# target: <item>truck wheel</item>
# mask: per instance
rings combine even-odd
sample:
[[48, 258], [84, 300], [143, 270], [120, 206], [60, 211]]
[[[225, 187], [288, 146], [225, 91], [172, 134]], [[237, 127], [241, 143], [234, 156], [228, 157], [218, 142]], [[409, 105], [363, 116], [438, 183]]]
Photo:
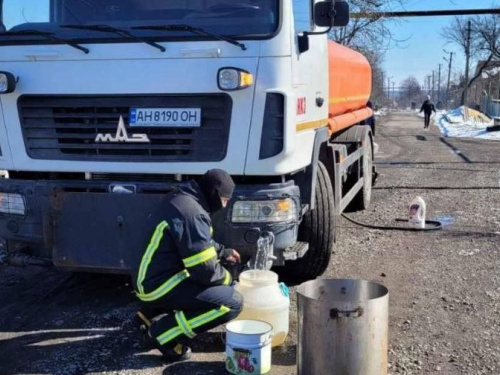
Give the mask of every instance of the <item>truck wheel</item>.
[[299, 228], [298, 240], [308, 242], [309, 244], [309, 249], [303, 258], [292, 261], [286, 263], [284, 272], [288, 278], [298, 281], [313, 279], [323, 274], [328, 266], [333, 249], [335, 240], [335, 232], [336, 218], [334, 212], [334, 190], [327, 170], [323, 163], [318, 162], [317, 181], [315, 191], [315, 209], [306, 213]]
[[[369, 206], [371, 201], [373, 178], [372, 174], [373, 164], [373, 148], [370, 134], [366, 131], [365, 138], [363, 141], [364, 146], [364, 150], [362, 158], [362, 175], [364, 178], [364, 183], [362, 188], [356, 195], [351, 202], [348, 207], [348, 211], [358, 211], [367, 209]], [[356, 183], [354, 181], [353, 185]]]

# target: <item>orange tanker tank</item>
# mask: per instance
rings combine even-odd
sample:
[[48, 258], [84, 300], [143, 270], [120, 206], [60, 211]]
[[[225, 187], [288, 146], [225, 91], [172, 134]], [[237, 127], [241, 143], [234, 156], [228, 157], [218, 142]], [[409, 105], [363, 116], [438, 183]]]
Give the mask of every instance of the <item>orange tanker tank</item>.
[[372, 73], [370, 64], [363, 55], [353, 50], [329, 40], [328, 45], [329, 71], [329, 126], [332, 134], [353, 125], [359, 123], [373, 115], [372, 110], [366, 106], [368, 100], [371, 94]]

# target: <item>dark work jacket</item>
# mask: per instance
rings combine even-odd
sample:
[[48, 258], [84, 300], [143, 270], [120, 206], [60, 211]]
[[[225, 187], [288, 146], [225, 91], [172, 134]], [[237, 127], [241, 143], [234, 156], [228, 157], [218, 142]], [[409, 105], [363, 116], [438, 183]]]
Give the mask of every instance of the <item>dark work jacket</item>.
[[423, 104], [422, 105], [420, 112], [424, 111], [424, 113], [429, 114], [433, 113], [431, 112], [436, 112], [436, 110], [434, 104], [429, 100], [425, 100]]
[[[206, 210], [208, 206], [196, 182], [191, 181], [188, 185], [166, 195], [159, 205], [157, 212], [153, 214], [150, 226], [147, 231], [148, 235], [144, 244], [144, 248], [132, 256], [132, 273], [135, 289], [138, 290], [137, 285], [138, 274], [141, 262], [158, 224], [165, 221], [168, 225], [147, 269], [145, 278], [142, 284], [145, 293], [151, 293], [170, 278], [185, 269], [189, 271], [190, 279], [202, 285], [227, 285], [232, 282], [229, 273], [219, 264], [218, 259], [224, 252], [224, 247], [216, 243], [212, 238], [211, 218]], [[195, 266], [187, 268], [182, 261], [212, 247], [216, 250], [217, 256]]]

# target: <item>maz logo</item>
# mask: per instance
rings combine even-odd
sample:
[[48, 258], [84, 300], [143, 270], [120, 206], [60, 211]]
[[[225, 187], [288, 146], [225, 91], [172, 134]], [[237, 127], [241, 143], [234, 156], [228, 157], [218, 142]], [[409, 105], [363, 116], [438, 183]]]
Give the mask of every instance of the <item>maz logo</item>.
[[116, 134], [114, 135], [110, 134], [106, 134], [98, 133], [95, 139], [95, 142], [102, 142], [117, 143], [121, 142], [130, 143], [150, 143], [150, 139], [148, 138], [147, 134], [132, 134], [130, 137], [126, 129], [124, 121], [122, 116], [120, 116]]

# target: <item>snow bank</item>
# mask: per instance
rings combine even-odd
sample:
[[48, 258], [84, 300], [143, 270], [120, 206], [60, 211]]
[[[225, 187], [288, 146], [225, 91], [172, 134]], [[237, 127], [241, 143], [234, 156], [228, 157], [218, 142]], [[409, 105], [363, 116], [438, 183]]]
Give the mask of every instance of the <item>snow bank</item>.
[[380, 117], [386, 116], [387, 114], [387, 108], [382, 108], [376, 111], [374, 111], [374, 115]]
[[478, 111], [462, 106], [461, 107], [451, 110], [445, 113], [446, 120], [450, 123], [462, 124], [463, 122], [478, 124], [476, 123], [485, 124], [492, 124], [492, 120], [485, 115]]
[[494, 132], [487, 132], [486, 128], [493, 125], [493, 121], [483, 114], [477, 111], [468, 108], [460, 107], [453, 110], [447, 111], [439, 111], [434, 117], [434, 121], [436, 125], [446, 137], [461, 137], [487, 139], [500, 140], [500, 131]]

